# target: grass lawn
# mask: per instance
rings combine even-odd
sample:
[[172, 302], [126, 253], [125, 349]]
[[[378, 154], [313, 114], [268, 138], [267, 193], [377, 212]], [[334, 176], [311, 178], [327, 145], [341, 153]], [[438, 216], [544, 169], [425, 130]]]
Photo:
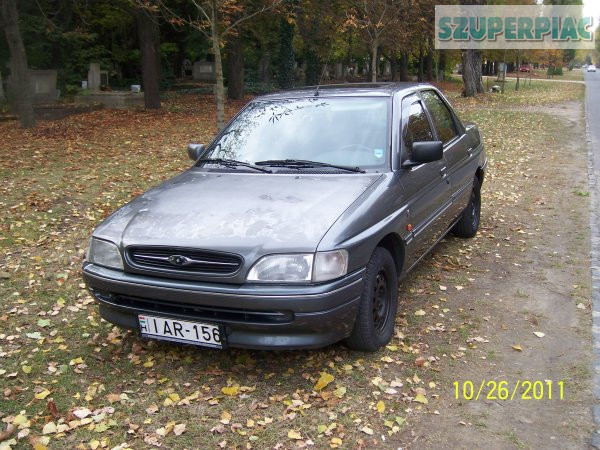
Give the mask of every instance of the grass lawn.
[[[53, 122], [42, 122], [33, 131], [22, 131], [13, 123], [0, 123], [0, 304], [0, 434], [9, 428], [5, 443], [14, 447], [87, 448], [145, 448], [160, 444], [165, 448], [272, 447], [277, 446], [354, 447], [399, 446], [411, 441], [410, 430], [426, 416], [444, 413], [437, 401], [457, 362], [479, 361], [479, 349], [473, 343], [481, 319], [468, 312], [469, 295], [478, 270], [472, 263], [502, 244], [494, 235], [494, 224], [503, 227], [504, 220], [497, 211], [515, 206], [511, 190], [513, 171], [505, 170], [505, 161], [540, 142], [552, 143], [560, 139], [561, 123], [528, 112], [515, 117], [512, 108], [581, 99], [582, 86], [536, 82], [520, 91], [462, 99], [455, 84], [444, 86], [463, 117], [477, 121], [484, 133], [490, 158], [490, 199], [498, 209], [484, 213], [484, 232], [471, 242], [451, 238], [403, 283], [395, 337], [387, 348], [376, 354], [355, 353], [338, 344], [319, 351], [262, 352], [231, 350], [221, 352], [143, 340], [103, 322], [79, 275], [82, 255], [92, 229], [111, 212], [135, 196], [189, 166], [185, 149], [187, 142], [208, 142], [214, 134], [214, 104], [211, 96], [173, 95], [159, 112], [102, 110]], [[235, 101], [226, 107], [229, 117], [244, 104]]]

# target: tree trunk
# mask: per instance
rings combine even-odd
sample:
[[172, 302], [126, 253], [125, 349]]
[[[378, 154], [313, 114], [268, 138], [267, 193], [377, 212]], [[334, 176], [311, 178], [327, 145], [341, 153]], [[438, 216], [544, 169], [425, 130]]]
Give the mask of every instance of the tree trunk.
[[419, 50], [418, 63], [418, 81], [423, 83], [424, 79], [424, 57], [422, 49]]
[[371, 82], [374, 82], [373, 83], [377, 81], [377, 58], [378, 52], [379, 42], [378, 38], [375, 38], [372, 42], [372, 46], [371, 75]]
[[215, 68], [216, 84], [215, 88], [216, 106], [217, 117], [216, 118], [217, 127], [218, 131], [222, 130], [225, 125], [225, 118], [224, 109], [225, 98], [222, 59], [220, 45], [220, 38], [217, 23], [217, 0], [212, 0], [211, 36], [213, 49], [215, 60]]
[[440, 50], [439, 55], [438, 70], [439, 74], [438, 77], [438, 81], [444, 81], [445, 77], [446, 65], [446, 54], [445, 50]]
[[409, 55], [408, 52], [403, 52], [401, 53], [400, 66], [400, 81], [404, 82], [409, 81], [408, 68]]
[[429, 49], [425, 57], [425, 69], [426, 79], [428, 82], [432, 82], [434, 78], [433, 73], [433, 50]]
[[5, 100], [5, 96], [3, 86], [3, 84], [2, 75], [0, 71], [0, 102], [2, 102]]
[[227, 94], [228, 98], [238, 100], [243, 98], [244, 92], [244, 66], [243, 43], [240, 30], [236, 35], [231, 37], [228, 62], [228, 87]]
[[155, 14], [144, 8], [137, 8], [136, 13], [139, 41], [141, 51], [144, 100], [146, 109], [160, 109], [161, 105], [160, 98], [160, 62], [159, 31], [158, 20]]
[[481, 51], [470, 49], [462, 51], [462, 77], [464, 85], [463, 90], [463, 96], [468, 97], [472, 97], [476, 95], [476, 93], [482, 93], [484, 90], [482, 79], [482, 55]]
[[516, 83], [515, 90], [518, 91], [520, 86], [520, 52], [521, 51], [517, 50], [517, 62], [516, 69], [517, 79]]
[[9, 88], [9, 97], [14, 109], [18, 114], [20, 118], [20, 123], [23, 128], [30, 128], [35, 126], [35, 119], [33, 107], [32, 91], [27, 62], [27, 58], [20, 32], [19, 25], [19, 20], [16, 0], [1, 0], [1, 18], [10, 52], [11, 60], [11, 82]]
[[391, 81], [397, 81], [398, 71], [398, 59], [395, 53], [393, 53], [390, 58], [390, 63]]

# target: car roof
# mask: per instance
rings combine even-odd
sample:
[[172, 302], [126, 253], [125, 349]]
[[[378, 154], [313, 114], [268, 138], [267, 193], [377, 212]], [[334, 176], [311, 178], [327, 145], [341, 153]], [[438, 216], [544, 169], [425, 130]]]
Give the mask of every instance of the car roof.
[[309, 98], [321, 96], [326, 97], [391, 97], [399, 92], [406, 91], [407, 94], [424, 88], [436, 88], [432, 85], [427, 83], [403, 82], [395, 83], [355, 83], [333, 84], [315, 86], [311, 86], [271, 93], [257, 97], [256, 100], [265, 100], [293, 98]]

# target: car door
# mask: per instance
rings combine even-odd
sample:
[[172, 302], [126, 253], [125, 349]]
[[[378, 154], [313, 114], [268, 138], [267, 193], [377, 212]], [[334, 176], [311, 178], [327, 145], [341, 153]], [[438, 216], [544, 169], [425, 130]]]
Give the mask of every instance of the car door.
[[421, 95], [425, 106], [431, 118], [437, 138], [443, 142], [445, 159], [447, 164], [447, 172], [451, 185], [453, 202], [448, 214], [447, 222], [448, 224], [460, 214], [466, 206], [469, 200], [474, 176], [471, 160], [471, 141], [464, 128], [449, 106], [438, 92], [432, 89], [422, 91]]
[[451, 204], [451, 196], [450, 183], [446, 173], [446, 163], [444, 159], [407, 168], [400, 167], [404, 161], [410, 160], [411, 156], [412, 143], [420, 141], [432, 141], [436, 140], [432, 125], [421, 100], [417, 93], [403, 98], [402, 105], [401, 136], [401, 151], [400, 166], [398, 173], [406, 194], [408, 207], [412, 229], [411, 242], [406, 244], [410, 247], [407, 253], [407, 267], [411, 267], [442, 235], [446, 228], [441, 220]]

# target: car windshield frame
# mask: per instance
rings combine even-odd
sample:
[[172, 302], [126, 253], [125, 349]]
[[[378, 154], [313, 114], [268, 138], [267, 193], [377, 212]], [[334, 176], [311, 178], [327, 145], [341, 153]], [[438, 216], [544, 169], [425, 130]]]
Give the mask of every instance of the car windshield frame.
[[[336, 96], [319, 95], [321, 96], [309, 97], [305, 96], [291, 97], [259, 98], [248, 103], [235, 115], [210, 143], [194, 166], [195, 168], [206, 169], [211, 163], [205, 160], [220, 158], [215, 151], [221, 144], [223, 138], [232, 131], [238, 121], [254, 107], [258, 104], [297, 103], [301, 104], [307, 101], [346, 101], [353, 100], [374, 101], [384, 102], [386, 106], [385, 131], [385, 144], [383, 150], [383, 158], [381, 164], [373, 165], [339, 164], [360, 168], [360, 172], [373, 173], [383, 173], [391, 170], [392, 123], [392, 97], [367, 95]], [[335, 164], [330, 161], [311, 159], [324, 165], [318, 169], [324, 171], [330, 170], [335, 173], [341, 173], [338, 169], [324, 167], [328, 164]], [[270, 166], [266, 165], [261, 167], [272, 169], [274, 174], [284, 169], [284, 165]], [[235, 172], [234, 168], [222, 166], [220, 170]], [[301, 153], [296, 155], [296, 159], [306, 159], [305, 155]], [[301, 167], [296, 173], [302, 174], [302, 169], [309, 170], [309, 167]], [[256, 161], [246, 161], [241, 157], [240, 160], [254, 165]], [[278, 159], [265, 157], [260, 160]], [[353, 174], [350, 170], [343, 173]]]

